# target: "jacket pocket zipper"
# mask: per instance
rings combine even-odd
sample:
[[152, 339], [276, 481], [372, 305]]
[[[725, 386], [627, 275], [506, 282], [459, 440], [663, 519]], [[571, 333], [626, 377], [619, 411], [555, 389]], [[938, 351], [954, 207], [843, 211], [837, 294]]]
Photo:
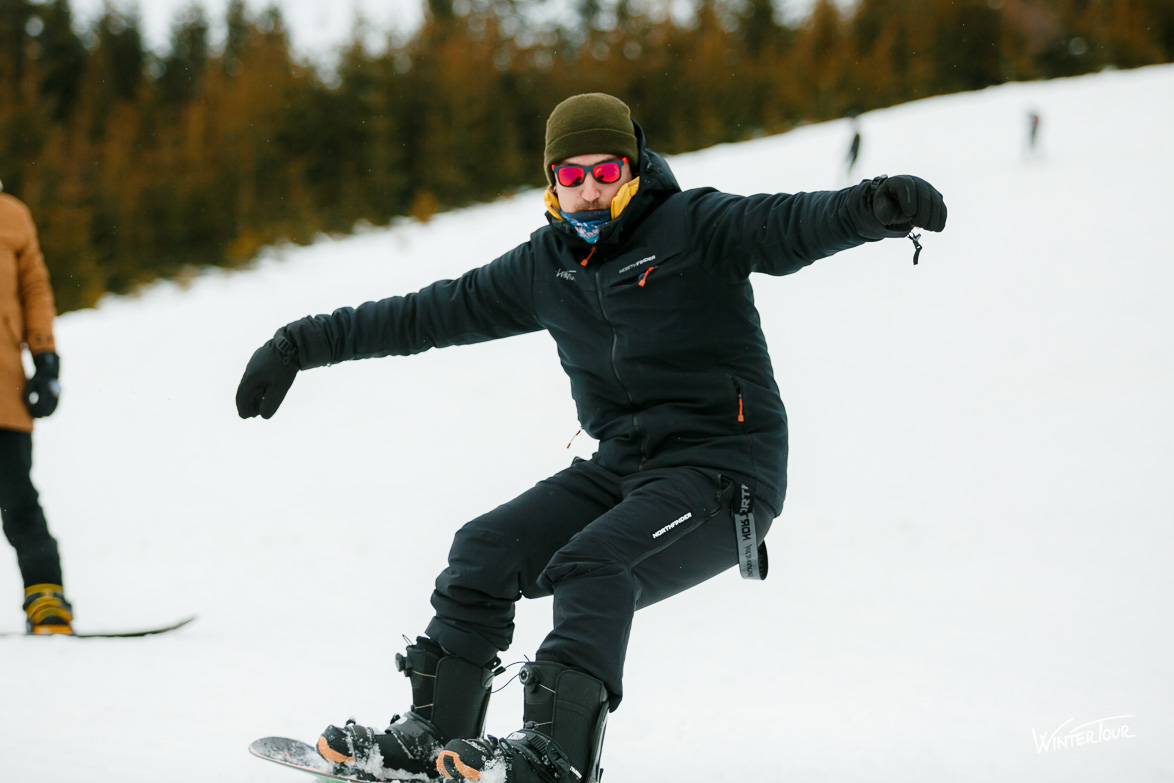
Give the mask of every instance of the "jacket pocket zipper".
[[741, 383], [736, 377], [731, 376], [731, 380], [735, 390], [737, 399], [737, 420], [744, 430], [745, 415], [744, 417], [744, 406], [743, 391]]

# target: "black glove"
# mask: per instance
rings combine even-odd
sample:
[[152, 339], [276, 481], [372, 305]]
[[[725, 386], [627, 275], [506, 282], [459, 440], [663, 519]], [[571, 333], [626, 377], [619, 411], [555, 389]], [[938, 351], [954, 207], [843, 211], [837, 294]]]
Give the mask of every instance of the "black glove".
[[946, 223], [947, 211], [942, 195], [925, 180], [911, 175], [902, 175], [880, 180], [873, 194], [872, 209], [877, 220], [885, 226], [898, 226], [905, 224], [935, 232], [942, 231]]
[[279, 407], [299, 371], [296, 345], [286, 337], [284, 326], [273, 338], [256, 350], [249, 362], [237, 390], [236, 403], [240, 418], [248, 418], [260, 415], [265, 419], [271, 418]]
[[59, 374], [59, 356], [54, 352], [46, 352], [35, 355], [33, 359], [35, 370], [33, 377], [26, 384], [24, 394], [25, 403], [32, 418], [42, 418], [50, 415], [57, 409], [61, 388], [58, 380]]

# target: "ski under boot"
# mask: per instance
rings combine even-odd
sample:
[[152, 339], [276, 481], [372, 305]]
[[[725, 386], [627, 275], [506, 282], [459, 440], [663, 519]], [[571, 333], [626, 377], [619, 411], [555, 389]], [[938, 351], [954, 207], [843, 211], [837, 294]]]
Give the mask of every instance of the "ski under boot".
[[424, 636], [396, 657], [397, 668], [410, 678], [414, 702], [407, 714], [394, 716], [387, 728], [382, 731], [358, 725], [352, 718], [343, 727], [329, 726], [317, 740], [318, 753], [333, 764], [335, 773], [367, 780], [388, 780], [405, 778], [438, 777], [436, 758], [445, 743], [455, 737], [479, 736], [483, 728], [496, 661], [487, 666], [479, 666], [444, 652], [440, 646]]
[[498, 783], [598, 783], [601, 772], [599, 762], [608, 709], [608, 695], [603, 683], [589, 675], [554, 662], [542, 661], [526, 664], [519, 677], [525, 689], [524, 727], [504, 738], [454, 739], [440, 753], [436, 762], [438, 771], [448, 779]]
[[26, 630], [29, 635], [73, 635], [72, 622], [72, 607], [65, 598], [62, 585], [41, 584], [26, 588], [23, 607], [26, 612]]

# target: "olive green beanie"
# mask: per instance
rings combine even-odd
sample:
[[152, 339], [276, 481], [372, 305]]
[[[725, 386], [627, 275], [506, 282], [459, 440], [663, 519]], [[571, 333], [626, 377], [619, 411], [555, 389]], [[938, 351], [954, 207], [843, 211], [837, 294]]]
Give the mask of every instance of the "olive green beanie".
[[638, 160], [638, 147], [629, 107], [619, 99], [603, 93], [587, 93], [573, 96], [558, 104], [549, 116], [546, 126], [544, 168], [548, 182], [553, 186], [554, 178], [551, 165], [575, 156], [586, 154], [613, 154], [627, 157], [633, 170]]

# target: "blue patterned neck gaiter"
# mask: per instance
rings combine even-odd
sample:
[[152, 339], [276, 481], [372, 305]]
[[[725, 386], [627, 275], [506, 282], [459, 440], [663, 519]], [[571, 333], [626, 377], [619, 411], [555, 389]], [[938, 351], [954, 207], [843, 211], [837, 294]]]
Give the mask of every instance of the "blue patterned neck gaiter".
[[597, 241], [602, 228], [611, 222], [611, 209], [602, 209], [570, 213], [562, 213], [563, 218], [568, 222], [583, 239], [589, 243], [593, 244]]

